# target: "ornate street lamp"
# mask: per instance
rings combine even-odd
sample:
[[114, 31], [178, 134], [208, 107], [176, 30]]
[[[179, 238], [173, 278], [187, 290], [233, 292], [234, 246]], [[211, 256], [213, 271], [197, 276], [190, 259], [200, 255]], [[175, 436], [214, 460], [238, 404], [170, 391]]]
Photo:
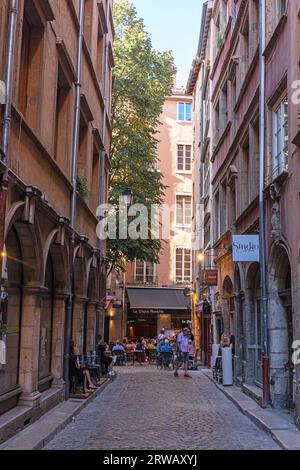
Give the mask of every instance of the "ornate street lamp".
[[133, 192], [130, 188], [126, 188], [123, 192], [122, 194], [125, 204], [128, 210], [130, 208], [133, 202]]

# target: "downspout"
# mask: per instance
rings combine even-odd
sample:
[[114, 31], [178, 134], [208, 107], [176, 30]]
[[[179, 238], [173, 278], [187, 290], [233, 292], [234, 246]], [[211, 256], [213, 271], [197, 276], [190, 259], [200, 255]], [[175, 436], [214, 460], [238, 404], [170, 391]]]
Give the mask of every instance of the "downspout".
[[[99, 179], [99, 184], [98, 205], [105, 204], [105, 190], [107, 182], [105, 176], [106, 150], [105, 148], [106, 144], [106, 119], [108, 107], [108, 66], [109, 44], [109, 37], [110, 15], [111, 1], [107, 0], [106, 5], [106, 20], [107, 32], [105, 35], [105, 56], [104, 65], [103, 88], [103, 103], [104, 101], [102, 120], [102, 132], [101, 136], [103, 148], [100, 152]], [[98, 246], [100, 253], [101, 259], [100, 263], [101, 263], [100, 281], [99, 285], [100, 289], [100, 294], [102, 294], [102, 263], [105, 262], [105, 256], [103, 252], [103, 242], [99, 237], [98, 242]], [[104, 311], [105, 297], [100, 299], [101, 303], [101, 307]], [[99, 328], [98, 335], [103, 333]], [[104, 294], [106, 296], [106, 288]], [[106, 281], [106, 275], [105, 277], [105, 283]], [[99, 321], [99, 327], [101, 324]]]
[[5, 166], [3, 175], [1, 179], [0, 198], [0, 249], [1, 253], [0, 260], [0, 280], [2, 285], [2, 275], [3, 257], [2, 252], [5, 242], [5, 223], [8, 187], [9, 157], [9, 148], [11, 125], [12, 94], [13, 92], [13, 74], [16, 37], [16, 27], [18, 7], [18, 0], [11, 0], [10, 4], [9, 19], [8, 41], [7, 46], [7, 57], [5, 77], [6, 95], [5, 103], [4, 107], [3, 128], [1, 147], [2, 162]]
[[266, 4], [265, 0], [260, 0], [260, 39], [259, 43], [260, 55], [259, 59], [260, 69], [260, 96], [259, 111], [260, 115], [259, 130], [260, 143], [259, 145], [260, 171], [259, 206], [259, 223], [260, 245], [260, 268], [262, 292], [262, 298], [261, 302], [263, 317], [263, 355], [262, 362], [263, 384], [263, 405], [267, 406], [269, 402], [269, 343], [268, 320], [268, 290], [267, 267], [266, 244], [266, 212], [264, 191], [265, 183], [265, 63], [264, 52], [266, 45]]
[[[205, 100], [204, 89], [205, 69], [206, 61], [202, 59], [201, 63], [202, 67], [201, 76], [201, 82], [202, 86], [201, 95], [201, 149], [200, 160], [202, 177], [201, 178], [201, 194], [204, 198], [205, 184], [205, 164], [201, 161], [202, 153], [204, 146], [204, 106]], [[205, 351], [205, 344], [204, 331], [205, 327], [204, 316], [204, 308], [202, 308], [200, 320], [201, 320], [200, 332], [201, 350], [201, 360], [204, 361]], [[199, 278], [199, 301], [202, 297], [203, 286], [202, 283], [202, 266], [205, 261], [199, 263], [199, 270], [198, 274]], [[205, 248], [204, 243], [204, 205], [201, 209], [202, 247], [203, 253]]]
[[[106, 152], [105, 148], [106, 142], [106, 118], [108, 106], [108, 62], [109, 40], [109, 30], [110, 22], [109, 18], [110, 12], [110, 0], [107, 0], [106, 5], [106, 18], [107, 32], [105, 35], [105, 55], [104, 66], [103, 89], [103, 100], [104, 104], [103, 108], [102, 125], [102, 132], [101, 136], [104, 149], [100, 150], [100, 163], [99, 188], [99, 192], [98, 199], [99, 205], [105, 203], [105, 183], [106, 185], [105, 176], [105, 156]], [[99, 239], [99, 249], [102, 255], [103, 249], [103, 244], [101, 239]]]
[[76, 180], [77, 172], [77, 162], [79, 142], [80, 110], [81, 73], [83, 36], [84, 18], [84, 4], [85, 0], [80, 0], [79, 9], [79, 27], [77, 53], [77, 67], [76, 72], [77, 76], [75, 86], [76, 91], [75, 102], [74, 127], [73, 139], [72, 162], [71, 178], [72, 186], [71, 211], [70, 225], [71, 227], [72, 233], [70, 241], [70, 271], [69, 275], [70, 283], [70, 293], [68, 302], [66, 308], [66, 321], [64, 353], [64, 371], [66, 387], [65, 391], [67, 399], [69, 395], [69, 351], [71, 338], [72, 322], [73, 300], [73, 262], [75, 242], [76, 203], [77, 201], [77, 184]]

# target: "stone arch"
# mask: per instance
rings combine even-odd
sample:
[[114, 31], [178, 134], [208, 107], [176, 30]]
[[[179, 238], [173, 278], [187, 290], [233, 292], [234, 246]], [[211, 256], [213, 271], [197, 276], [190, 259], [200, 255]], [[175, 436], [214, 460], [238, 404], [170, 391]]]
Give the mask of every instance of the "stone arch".
[[235, 303], [235, 308], [236, 312], [235, 319], [235, 346], [234, 371], [235, 379], [243, 380], [244, 372], [243, 366], [245, 359], [245, 337], [244, 320], [245, 322], [244, 313], [244, 290], [242, 286], [244, 285], [243, 272], [242, 267], [238, 264], [236, 264], [234, 274], [234, 281]]
[[66, 246], [56, 243], [56, 238], [58, 233], [58, 229], [53, 229], [50, 233], [47, 238], [45, 245], [44, 254], [44, 267], [43, 278], [45, 281], [45, 273], [47, 264], [47, 260], [50, 253], [53, 261], [54, 279], [54, 288], [55, 292], [70, 292], [69, 274], [70, 270], [68, 256], [68, 251]]
[[234, 325], [235, 323], [235, 316], [234, 293], [234, 288], [233, 283], [231, 277], [227, 275], [223, 282], [222, 302], [222, 306], [223, 322], [224, 322], [223, 329], [224, 334], [229, 336], [234, 335], [235, 329]]
[[22, 221], [22, 216], [24, 208], [24, 203], [20, 202], [16, 202], [7, 215], [6, 220], [6, 240], [11, 232], [12, 228], [14, 228], [17, 234], [21, 248], [23, 267], [23, 281], [24, 285], [28, 285], [41, 284], [43, 277], [43, 267], [42, 246], [39, 228], [36, 219], [34, 224]]
[[85, 333], [86, 329], [87, 307], [87, 260], [83, 256], [79, 256], [81, 250], [76, 250], [74, 254], [73, 271], [73, 286], [72, 284], [73, 302], [72, 306], [73, 310], [72, 331], [72, 338], [75, 343], [75, 345], [78, 349], [80, 354], [84, 353], [86, 342], [86, 337]]
[[269, 289], [269, 322], [270, 356], [270, 388], [272, 404], [276, 407], [289, 408], [293, 407], [293, 392], [294, 368], [292, 362], [293, 322], [292, 311], [291, 265], [288, 248], [282, 243], [272, 245], [269, 261], [268, 271]]
[[87, 276], [86, 261], [84, 258], [76, 256], [74, 260], [73, 267], [73, 294], [78, 297], [86, 297], [87, 289]]
[[248, 383], [253, 383], [258, 385], [262, 385], [262, 363], [261, 359], [263, 339], [263, 319], [261, 313], [261, 300], [260, 277], [260, 264], [256, 262], [248, 265], [245, 277], [246, 297], [246, 322], [245, 326], [246, 334], [246, 349], [247, 365], [246, 378]]
[[41, 296], [40, 315], [40, 331], [39, 354], [39, 365], [38, 369], [39, 387], [39, 391], [43, 391], [50, 387], [52, 379], [51, 375], [52, 357], [52, 336], [54, 325], [53, 319], [54, 315], [55, 285], [54, 262], [50, 249], [45, 263], [44, 289]]
[[95, 267], [91, 265], [89, 271], [88, 275], [87, 290], [87, 297], [89, 300], [98, 301], [99, 297], [99, 282], [98, 269]]
[[[4, 290], [7, 294], [6, 301], [2, 303], [0, 323], [0, 341], [5, 344], [6, 358], [6, 364], [5, 368], [0, 375], [0, 393], [1, 395], [17, 387], [19, 383], [19, 362], [21, 343], [21, 330], [20, 328], [22, 317], [23, 281], [24, 274], [21, 244], [16, 230], [12, 225], [6, 237], [5, 248], [6, 255], [5, 260], [4, 273], [5, 277]], [[9, 402], [2, 402], [0, 405], [0, 414], [15, 405], [17, 397]]]
[[95, 350], [97, 331], [97, 319], [99, 296], [99, 280], [98, 271], [96, 266], [93, 262], [93, 258], [91, 258], [88, 263], [88, 271], [87, 294], [87, 299], [85, 311], [84, 326], [84, 352], [88, 354], [91, 351]]

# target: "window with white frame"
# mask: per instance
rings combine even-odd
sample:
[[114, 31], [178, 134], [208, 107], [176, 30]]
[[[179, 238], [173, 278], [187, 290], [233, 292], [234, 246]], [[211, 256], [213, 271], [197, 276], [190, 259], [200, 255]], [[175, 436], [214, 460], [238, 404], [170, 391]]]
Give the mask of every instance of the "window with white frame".
[[188, 102], [182, 102], [178, 103], [178, 113], [177, 120], [180, 121], [189, 121], [189, 123], [192, 119], [192, 103]]
[[178, 144], [177, 147], [177, 171], [180, 172], [191, 172], [192, 166], [192, 145]]
[[139, 260], [135, 260], [135, 280], [137, 283], [146, 284], [150, 284], [155, 282], [155, 264], [153, 263]]
[[184, 195], [177, 195], [176, 198], [176, 225], [179, 226], [190, 226], [192, 221], [192, 196]]
[[192, 270], [191, 272], [192, 260], [192, 252], [190, 248], [178, 248], [180, 247], [176, 248], [176, 282], [179, 283], [187, 283], [191, 282], [191, 278]]
[[274, 111], [273, 120], [273, 162], [272, 175], [274, 179], [284, 172], [288, 170], [288, 101], [286, 97]]

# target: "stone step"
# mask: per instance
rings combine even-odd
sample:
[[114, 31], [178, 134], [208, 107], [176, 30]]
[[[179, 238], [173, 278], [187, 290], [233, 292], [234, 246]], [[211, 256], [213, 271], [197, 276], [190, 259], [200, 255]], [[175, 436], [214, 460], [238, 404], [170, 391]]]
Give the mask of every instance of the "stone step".
[[88, 395], [85, 400], [75, 395], [68, 400], [59, 404], [31, 425], [28, 426], [23, 430], [0, 446], [0, 450], [40, 450], [59, 432], [68, 424], [70, 423], [75, 416], [97, 396], [101, 393], [109, 382], [109, 379], [101, 379], [101, 386], [93, 393]]

